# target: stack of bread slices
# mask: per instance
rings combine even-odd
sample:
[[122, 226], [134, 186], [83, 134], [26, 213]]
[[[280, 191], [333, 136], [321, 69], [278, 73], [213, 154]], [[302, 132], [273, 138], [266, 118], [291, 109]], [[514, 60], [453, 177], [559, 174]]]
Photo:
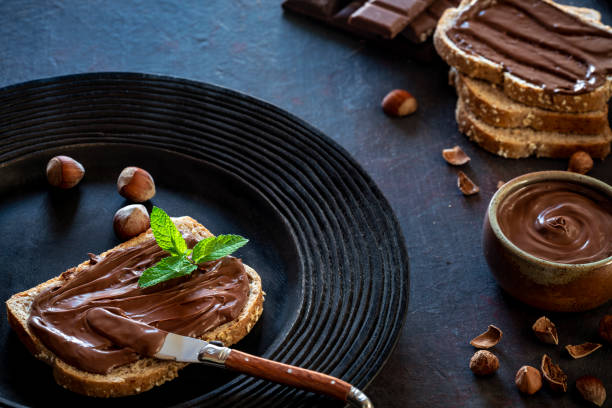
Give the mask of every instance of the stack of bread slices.
[[[440, 20], [434, 36], [434, 43], [439, 54], [451, 67], [449, 75], [450, 84], [455, 87], [458, 95], [456, 118], [459, 130], [486, 150], [506, 158], [520, 158], [532, 156], [558, 158], [567, 158], [577, 151], [585, 151], [595, 158], [604, 158], [609, 154], [612, 135], [608, 121], [608, 100], [612, 92], [612, 80], [609, 76], [604, 84], [594, 91], [577, 95], [552, 95], [539, 88], [504, 71], [504, 67], [483, 58], [466, 53], [454, 44], [446, 34], [460, 15], [467, 7], [481, 0], [465, 0], [456, 8], [448, 9]], [[599, 12], [589, 9], [558, 5], [549, 0], [543, 0], [591, 24], [612, 32], [611, 28], [601, 24]]]

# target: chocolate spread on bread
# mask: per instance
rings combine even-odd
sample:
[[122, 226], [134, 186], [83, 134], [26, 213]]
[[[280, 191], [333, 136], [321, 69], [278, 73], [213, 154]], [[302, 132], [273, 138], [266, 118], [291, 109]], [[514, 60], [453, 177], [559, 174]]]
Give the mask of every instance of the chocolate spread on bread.
[[497, 219], [504, 235], [519, 248], [537, 257], [559, 263], [582, 264], [602, 260], [612, 255], [612, 200], [601, 193], [587, 187], [578, 184], [567, 182], [550, 181], [531, 184], [520, 188], [508, 195], [499, 206], [497, 213]]
[[448, 36], [457, 47], [470, 54], [483, 57], [489, 60], [502, 65], [506, 71], [528, 82], [541, 87], [548, 93], [580, 94], [592, 91], [604, 84], [607, 76], [612, 75], [612, 32], [590, 25], [579, 18], [541, 0], [499, 0], [495, 2], [487, 1], [477, 2], [465, 11], [448, 32]]
[[[136, 350], [118, 345], [89, 326], [87, 315], [90, 309], [101, 308], [164, 331], [195, 337], [201, 336], [208, 331], [237, 318], [247, 301], [249, 294], [249, 281], [243, 265], [239, 259], [228, 256], [202, 265], [189, 276], [174, 279], [149, 288], [138, 288], [138, 279], [143, 271], [168, 255], [151, 239], [136, 246], [112, 251], [103, 258], [93, 256], [88, 267], [68, 278], [64, 283], [41, 292], [33, 302], [28, 327], [41, 342], [62, 360], [82, 370], [95, 373], [108, 373], [112, 368], [136, 361], [140, 357]], [[141, 351], [154, 352], [164, 339], [143, 335], [138, 347]], [[196, 244], [194, 237], [186, 236], [186, 240], [190, 248]], [[126, 336], [131, 329], [135, 325], [126, 325]]]

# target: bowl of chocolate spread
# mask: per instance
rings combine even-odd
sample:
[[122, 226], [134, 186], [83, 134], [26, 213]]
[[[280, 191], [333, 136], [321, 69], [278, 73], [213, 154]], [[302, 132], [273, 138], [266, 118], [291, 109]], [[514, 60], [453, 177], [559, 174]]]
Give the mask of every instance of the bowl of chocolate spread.
[[484, 254], [491, 271], [502, 288], [516, 298], [534, 307], [555, 311], [582, 311], [594, 308], [612, 299], [612, 186], [588, 176], [564, 171], [544, 171], [522, 175], [504, 184], [492, 198], [486, 213], [483, 229], [483, 244]]

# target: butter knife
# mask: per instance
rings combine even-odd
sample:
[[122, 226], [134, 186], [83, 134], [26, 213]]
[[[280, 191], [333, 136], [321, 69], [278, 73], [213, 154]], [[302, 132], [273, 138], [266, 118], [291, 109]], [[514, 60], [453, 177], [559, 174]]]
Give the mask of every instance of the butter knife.
[[362, 408], [373, 408], [373, 404], [361, 390], [338, 378], [318, 372], [259, 357], [226, 347], [222, 343], [215, 341], [206, 341], [161, 330], [141, 322], [136, 321], [104, 308], [93, 308], [88, 311], [86, 317], [90, 326], [101, 335], [106, 337], [118, 345], [131, 348], [140, 354], [166, 360], [172, 360], [180, 362], [197, 363], [228, 369], [255, 377], [332, 397]]

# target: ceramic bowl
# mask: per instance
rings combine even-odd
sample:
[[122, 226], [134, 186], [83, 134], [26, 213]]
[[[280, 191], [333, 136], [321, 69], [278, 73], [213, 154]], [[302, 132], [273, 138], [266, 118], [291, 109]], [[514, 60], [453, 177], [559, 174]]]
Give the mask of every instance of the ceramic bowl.
[[491, 199], [485, 217], [483, 229], [483, 244], [484, 254], [492, 273], [502, 288], [514, 297], [527, 304], [544, 310], [572, 312], [592, 309], [612, 299], [612, 256], [594, 262], [582, 264], [564, 264], [541, 259], [522, 250], [512, 243], [502, 232], [497, 220], [498, 207], [510, 194], [518, 189], [530, 184], [547, 181], [565, 181], [585, 185], [604, 194], [612, 200], [612, 186], [589, 176], [563, 171], [543, 171], [522, 175], [504, 184]]

